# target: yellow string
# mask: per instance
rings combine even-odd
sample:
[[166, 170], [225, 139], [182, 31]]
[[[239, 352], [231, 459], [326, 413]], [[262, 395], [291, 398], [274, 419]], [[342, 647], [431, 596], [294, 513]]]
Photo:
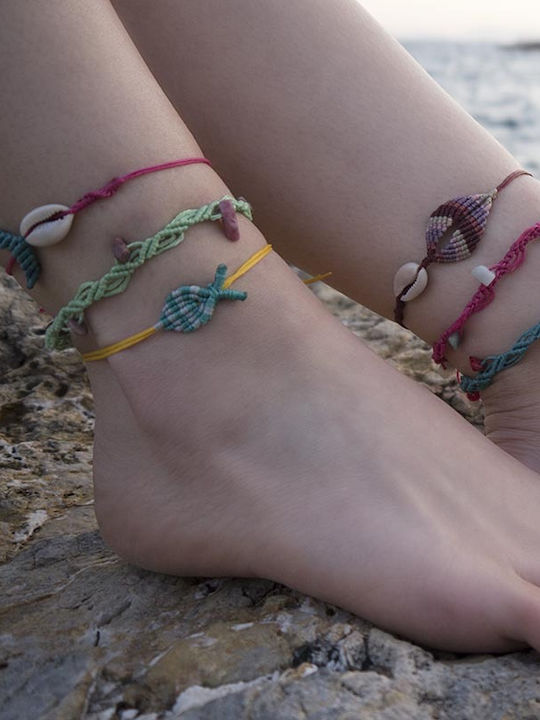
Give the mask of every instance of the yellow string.
[[308, 279], [303, 280], [303, 283], [307, 285], [320, 281], [332, 275], [332, 272], [326, 272], [328, 273], [320, 274], [318, 275]]
[[268, 254], [272, 249], [272, 245], [268, 244], [258, 251], [244, 263], [232, 274], [225, 279], [222, 287], [226, 289], [236, 281], [240, 277], [248, 271]]
[[[148, 338], [159, 330], [159, 326], [152, 326], [129, 337], [100, 349], [87, 353], [83, 354], [82, 358], [84, 362], [97, 361], [108, 357], [132, 346]], [[268, 243], [245, 262], [233, 273], [226, 278], [222, 286], [225, 290], [232, 285], [236, 280], [246, 273], [272, 251], [272, 246]], [[307, 285], [315, 282], [331, 275], [333, 273], [327, 273], [302, 281]]]
[[149, 337], [158, 331], [159, 328], [154, 327], [150, 327], [123, 340], [100, 349], [82, 355], [82, 359], [86, 362], [100, 360], [128, 348]]

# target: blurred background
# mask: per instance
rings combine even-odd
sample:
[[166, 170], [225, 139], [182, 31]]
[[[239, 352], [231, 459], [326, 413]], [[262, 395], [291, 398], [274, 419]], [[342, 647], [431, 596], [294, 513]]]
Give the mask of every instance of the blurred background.
[[522, 166], [540, 176], [540, 0], [519, 0], [500, 2], [485, 0], [454, 0], [451, 4], [429, 0], [362, 0], [361, 4], [388, 32], [394, 36], [443, 88], [449, 92], [475, 119], [487, 128], [518, 160]]

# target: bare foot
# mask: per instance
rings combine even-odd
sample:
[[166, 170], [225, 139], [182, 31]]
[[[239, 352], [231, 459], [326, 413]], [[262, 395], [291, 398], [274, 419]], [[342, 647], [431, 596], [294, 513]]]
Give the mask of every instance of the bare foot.
[[[221, 305], [210, 325], [190, 335], [162, 333], [106, 361], [88, 364], [97, 410], [95, 454], [96, 513], [104, 538], [121, 556], [148, 569], [184, 575], [267, 577], [343, 607], [407, 637], [443, 649], [465, 651], [507, 651], [528, 643], [540, 650], [540, 527], [540, 484], [536, 475], [494, 445], [422, 387], [406, 379], [373, 354], [329, 314], [274, 253], [236, 284], [249, 292], [247, 302]], [[174, 284], [171, 266], [189, 256], [181, 247], [154, 261], [153, 278], [163, 274], [160, 288], [150, 286], [150, 274], [140, 273], [140, 284], [148, 283], [148, 293], [128, 313], [120, 298], [99, 303], [90, 319], [101, 345], [119, 339], [158, 315], [163, 298]], [[210, 282], [224, 246], [212, 239], [215, 264], [190, 270], [193, 282]], [[252, 225], [243, 220], [241, 249], [264, 242]], [[200, 228], [189, 232], [213, 234], [214, 229]]]

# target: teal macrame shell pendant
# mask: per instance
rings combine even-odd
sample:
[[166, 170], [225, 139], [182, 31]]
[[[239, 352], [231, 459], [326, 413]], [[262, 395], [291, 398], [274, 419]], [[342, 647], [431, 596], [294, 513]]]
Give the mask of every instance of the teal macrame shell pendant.
[[221, 263], [216, 270], [214, 281], [206, 287], [194, 286], [182, 286], [171, 292], [167, 297], [160, 316], [159, 325], [162, 329], [183, 332], [193, 332], [209, 322], [213, 315], [217, 302], [224, 299], [235, 300], [246, 300], [247, 292], [225, 289], [221, 289], [226, 276], [227, 267]]
[[451, 263], [460, 261], [469, 257], [475, 249], [482, 237], [492, 205], [498, 191], [494, 190], [491, 192], [455, 198], [439, 206], [431, 215], [428, 222], [426, 233], [426, 242], [429, 259], [434, 262], [443, 263]]

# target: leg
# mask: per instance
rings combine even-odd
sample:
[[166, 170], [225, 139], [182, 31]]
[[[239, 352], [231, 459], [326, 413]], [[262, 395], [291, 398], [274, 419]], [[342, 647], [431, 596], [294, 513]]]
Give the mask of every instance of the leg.
[[[114, 0], [113, 4], [150, 67], [228, 183], [252, 198], [259, 226], [287, 259], [309, 270], [331, 269], [333, 286], [383, 315], [393, 317], [392, 276], [407, 260], [419, 261], [423, 256], [426, 219], [438, 205], [454, 196], [491, 190], [517, 165], [516, 160], [429, 77], [399, 44], [384, 31], [355, 0], [298, 0], [288, 3], [253, 3], [248, 0], [233, 0], [224, 12], [219, 0], [207, 0], [203, 3], [157, 0], [150, 11], [144, 0]], [[512, 241], [539, 216], [540, 182], [525, 176], [506, 189], [491, 214], [484, 239], [471, 259], [452, 267], [431, 267], [428, 291], [406, 309], [408, 326], [431, 344], [460, 313], [477, 285], [469, 271], [478, 264], [492, 265], [503, 257]], [[540, 346], [533, 346], [519, 365], [504, 372], [484, 394], [487, 435], [534, 469], [540, 469]], [[449, 356], [457, 368], [469, 374], [468, 355], [486, 356], [510, 347], [521, 332], [538, 321], [536, 310], [540, 249], [531, 246], [519, 274], [499, 288], [496, 301], [467, 325], [469, 341]]]
[[[188, 336], [162, 332], [128, 351], [88, 366], [96, 404], [95, 478], [96, 511], [103, 535], [121, 555], [146, 568], [179, 574], [264, 576], [286, 583], [362, 614], [383, 626], [435, 646], [464, 650], [505, 650], [528, 643], [540, 649], [540, 609], [537, 511], [540, 493], [536, 475], [494, 446], [435, 398], [372, 355], [327, 312], [274, 253], [242, 279], [241, 287], [250, 293], [247, 302], [221, 308], [210, 325]], [[10, 99], [10, 113], [2, 115], [3, 159], [0, 227], [14, 229], [27, 209], [56, 200], [72, 201], [114, 175], [175, 157], [200, 154], [199, 147], [146, 68], [108, 1], [77, 5], [76, 14], [65, 0], [9, 4], [2, 21], [2, 94]], [[161, 228], [183, 207], [196, 206], [220, 196], [227, 189], [217, 174], [204, 165], [154, 174], [126, 185], [116, 197], [84, 210], [64, 242], [39, 252], [45, 269], [33, 296], [53, 311], [66, 301], [80, 281], [101, 275], [111, 264], [110, 240], [116, 235], [141, 240]], [[160, 256], [139, 272], [125, 294], [97, 303], [87, 314], [91, 334], [77, 343], [83, 351], [115, 341], [155, 321], [166, 293], [181, 283], [205, 283], [220, 260], [234, 267], [264, 241], [256, 226], [241, 218], [241, 241], [228, 244], [213, 223], [197, 226], [183, 245]], [[405, 424], [400, 420], [403, 406], [410, 411]], [[415, 450], [418, 437], [424, 438], [422, 452]]]

